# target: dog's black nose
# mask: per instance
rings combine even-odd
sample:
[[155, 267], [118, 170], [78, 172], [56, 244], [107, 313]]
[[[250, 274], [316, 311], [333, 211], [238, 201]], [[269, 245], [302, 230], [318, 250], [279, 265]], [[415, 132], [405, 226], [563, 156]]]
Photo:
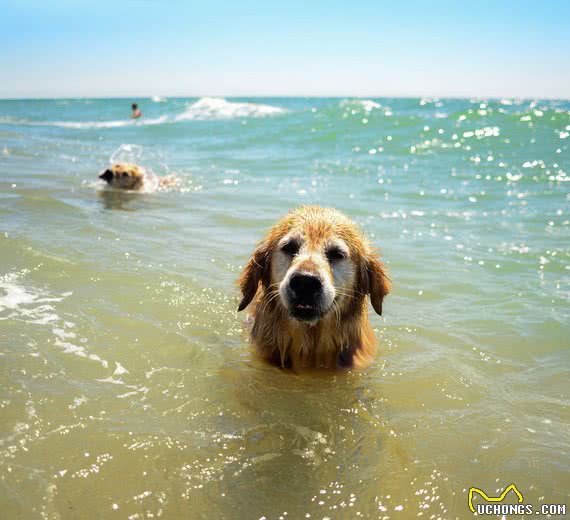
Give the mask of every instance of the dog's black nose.
[[108, 182], [109, 183], [113, 177], [113, 173], [111, 170], [107, 169], [104, 173], [99, 176], [99, 178], [104, 180]]
[[322, 285], [320, 278], [315, 275], [306, 273], [296, 273], [291, 276], [289, 284], [292, 291], [294, 292], [296, 297], [300, 299], [311, 299], [321, 291]]

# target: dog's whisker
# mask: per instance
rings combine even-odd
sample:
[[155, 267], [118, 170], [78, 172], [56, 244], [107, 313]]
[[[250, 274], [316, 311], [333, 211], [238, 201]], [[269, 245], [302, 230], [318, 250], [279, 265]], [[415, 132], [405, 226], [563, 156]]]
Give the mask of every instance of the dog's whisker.
[[339, 327], [340, 329], [341, 318], [341, 314], [340, 305], [339, 307], [338, 302], [335, 301], [334, 303], [333, 301], [333, 308], [336, 316], [337, 322], [337, 327]]
[[272, 294], [266, 299], [264, 301], [266, 305], [272, 302], [278, 298], [279, 296], [279, 292], [276, 292]]

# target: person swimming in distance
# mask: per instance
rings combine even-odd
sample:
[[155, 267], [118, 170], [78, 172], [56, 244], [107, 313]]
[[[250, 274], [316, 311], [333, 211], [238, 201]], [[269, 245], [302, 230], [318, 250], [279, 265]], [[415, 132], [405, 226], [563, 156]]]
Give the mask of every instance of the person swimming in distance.
[[142, 112], [141, 111], [136, 103], [133, 103], [132, 106], [132, 112], [131, 117], [137, 119], [135, 118], [139, 118], [142, 116]]

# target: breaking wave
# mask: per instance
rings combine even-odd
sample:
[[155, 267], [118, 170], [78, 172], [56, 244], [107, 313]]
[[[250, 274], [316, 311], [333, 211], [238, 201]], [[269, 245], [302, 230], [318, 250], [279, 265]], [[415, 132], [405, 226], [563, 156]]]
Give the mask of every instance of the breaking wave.
[[0, 124], [7, 124], [27, 126], [39, 126], [58, 127], [76, 129], [89, 129], [112, 128], [131, 126], [137, 126], [156, 125], [164, 123], [168, 121], [168, 116], [161, 116], [157, 118], [150, 118], [142, 120], [120, 120], [98, 121], [34, 121], [22, 119], [17, 119], [9, 117], [0, 117]]
[[269, 105], [245, 102], [232, 102], [222, 98], [208, 97], [204, 97], [188, 106], [185, 112], [175, 117], [175, 121], [194, 120], [212, 120], [227, 119], [249, 117], [257, 118], [280, 114], [287, 111], [280, 107]]
[[353, 99], [351, 100], [344, 100], [340, 102], [340, 108], [351, 109], [357, 108], [364, 109], [367, 113], [375, 109], [379, 109], [383, 106], [381, 104], [372, 100], [366, 99]]

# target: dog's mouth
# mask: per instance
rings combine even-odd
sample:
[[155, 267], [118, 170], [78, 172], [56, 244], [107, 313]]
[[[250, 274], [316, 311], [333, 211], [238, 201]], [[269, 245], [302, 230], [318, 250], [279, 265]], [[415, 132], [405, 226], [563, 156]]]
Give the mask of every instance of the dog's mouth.
[[306, 304], [292, 304], [290, 307], [290, 314], [292, 318], [302, 322], [317, 322], [320, 318], [320, 313], [317, 306]]
[[289, 313], [291, 318], [304, 323], [315, 324], [327, 314], [328, 309], [323, 310], [321, 306], [317, 305], [301, 303], [291, 303], [289, 306]]

